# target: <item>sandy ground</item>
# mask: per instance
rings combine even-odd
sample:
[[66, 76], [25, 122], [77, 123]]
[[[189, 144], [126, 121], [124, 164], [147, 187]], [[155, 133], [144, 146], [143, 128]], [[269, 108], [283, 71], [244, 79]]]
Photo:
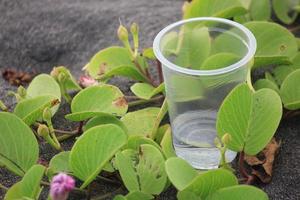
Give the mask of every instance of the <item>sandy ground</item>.
[[[155, 0], [151, 1], [143, 0], [87, 0], [83, 1], [77, 0], [25, 0], [21, 1], [13, 0], [0, 0], [0, 69], [11, 67], [31, 72], [49, 73], [53, 66], [66, 65], [77, 77], [82, 73], [81, 69], [96, 52], [106, 47], [119, 44], [116, 35], [119, 17], [126, 26], [135, 21], [140, 25], [141, 33], [141, 47], [148, 47], [152, 45], [153, 39], [157, 32], [165, 26], [181, 18], [182, 0]], [[272, 200], [295, 200], [300, 199], [300, 117], [283, 122], [277, 132], [277, 138], [282, 139], [282, 146], [275, 164], [273, 181], [268, 185], [262, 186]], [[13, 99], [5, 96], [8, 90], [16, 90], [16, 88], [9, 85], [0, 76], [0, 98], [10, 105], [15, 103]], [[56, 127], [72, 129], [72, 124], [63, 119], [63, 115], [69, 109], [65, 106], [56, 116]], [[11, 175], [5, 170], [0, 170], [0, 182], [10, 186], [19, 178]], [[120, 87], [124, 92], [128, 92], [128, 87], [131, 82], [125, 79], [117, 79], [112, 82]], [[46, 159], [53, 155], [53, 151], [48, 146], [42, 146], [41, 151], [42, 157]], [[176, 193], [174, 189], [170, 189], [162, 195], [161, 199], [176, 199]], [[113, 190], [113, 186], [101, 184], [97, 193], [99, 194]], [[63, 144], [68, 148], [70, 142]], [[0, 200], [3, 194], [0, 190]], [[74, 199], [81, 199], [77, 195]]]

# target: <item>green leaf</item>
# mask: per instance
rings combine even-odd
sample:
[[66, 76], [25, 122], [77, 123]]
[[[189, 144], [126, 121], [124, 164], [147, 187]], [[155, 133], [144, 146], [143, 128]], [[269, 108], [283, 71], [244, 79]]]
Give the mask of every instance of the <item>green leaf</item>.
[[128, 131], [125, 125], [116, 117], [112, 115], [108, 114], [104, 114], [101, 116], [99, 116], [91, 118], [88, 122], [84, 125], [83, 130], [86, 131], [91, 128], [99, 125], [108, 124], [114, 124], [118, 126], [123, 129], [123, 130], [126, 134]]
[[298, 52], [292, 59], [292, 63], [291, 67], [295, 69], [300, 69], [300, 52]]
[[31, 125], [39, 119], [42, 119], [42, 115], [45, 108], [47, 107], [52, 108], [54, 103], [55, 105], [57, 102], [57, 100], [55, 96], [47, 95], [43, 96], [36, 96], [38, 97], [23, 100], [17, 104], [14, 110], [14, 114], [21, 118], [27, 125]]
[[247, 11], [238, 0], [193, 0], [191, 3], [186, 6], [184, 13], [184, 19], [198, 17], [206, 17], [211, 16], [216, 17], [229, 18], [240, 15], [245, 14]]
[[280, 91], [281, 97], [285, 108], [291, 110], [296, 110], [300, 108], [300, 92], [299, 88], [300, 78], [300, 69], [297, 70], [289, 74], [283, 82], [281, 86]]
[[71, 108], [72, 114], [66, 115], [66, 118], [73, 121], [81, 121], [93, 117], [100, 115], [103, 115], [103, 113], [116, 115], [121, 116], [127, 112], [128, 106], [123, 94], [117, 87], [110, 85], [102, 85], [100, 86], [93, 86], [86, 88], [78, 93], [73, 99], [71, 104]]
[[253, 67], [252, 65], [252, 70], [262, 67], [266, 66], [275, 65], [288, 65], [292, 63], [289, 57], [287, 56], [280, 56], [277, 55], [273, 56], [255, 56], [255, 61]]
[[228, 144], [228, 148], [234, 151], [243, 151], [249, 155], [255, 155], [263, 149], [272, 138], [279, 124], [282, 114], [282, 109], [281, 100], [277, 93], [270, 89], [261, 89], [255, 92], [250, 89], [247, 84], [240, 84], [230, 92], [223, 102], [219, 110], [217, 118], [217, 132], [220, 139], [224, 134], [229, 133], [232, 138]]
[[41, 165], [33, 165], [24, 176], [21, 181], [13, 185], [7, 192], [4, 198], [6, 200], [12, 200], [28, 198], [33, 199], [38, 199], [41, 190], [40, 183], [43, 177], [45, 171], [45, 167]]
[[165, 164], [166, 172], [171, 183], [175, 186], [177, 190], [182, 190], [186, 188], [192, 181], [193, 179], [197, 177], [198, 173], [191, 165], [181, 158], [175, 157], [168, 159]]
[[23, 176], [25, 172], [29, 170], [38, 160], [39, 150], [37, 141], [32, 131], [23, 121], [13, 114], [4, 112], [0, 112], [0, 163], [2, 164], [14, 173], [20, 176]]
[[133, 135], [128, 138], [128, 141], [126, 147], [128, 149], [138, 150], [142, 144], [147, 144], [155, 146], [158, 150], [162, 151], [160, 147], [157, 143], [150, 139], [140, 135]]
[[249, 10], [251, 18], [254, 20], [261, 21], [268, 21], [271, 17], [271, 5], [270, 0], [252, 0], [250, 6], [250, 10]]
[[237, 185], [238, 181], [234, 174], [227, 170], [223, 169], [219, 169], [215, 170], [211, 170], [201, 174], [192, 181], [182, 192], [186, 192], [187, 191], [195, 193], [198, 196], [202, 199], [205, 199], [216, 191], [221, 188]]
[[210, 70], [222, 68], [229, 66], [235, 63], [241, 59], [241, 57], [235, 54], [229, 53], [217, 53], [219, 54], [215, 54], [209, 57], [205, 60], [200, 68], [202, 70]]
[[298, 5], [299, 5], [300, 1], [298, 0], [272, 0], [274, 11], [276, 15], [282, 22], [286, 24], [290, 24], [294, 22], [297, 17], [298, 13], [294, 11], [295, 12], [292, 12], [294, 7]]
[[153, 51], [153, 48], [151, 47], [144, 49], [142, 55], [147, 58], [153, 60], [157, 59], [156, 58], [155, 55]]
[[159, 108], [154, 107], [150, 107], [136, 111], [127, 113], [125, 116], [120, 119], [124, 123], [128, 130], [128, 134], [131, 135], [137, 135], [150, 136], [151, 134], [152, 129], [155, 124], [157, 116], [160, 110]]
[[169, 56], [171, 54], [176, 54], [177, 47], [179, 38], [178, 35], [178, 33], [174, 31], [170, 31], [164, 35], [163, 36], [161, 40], [161, 46], [162, 54], [165, 56]]
[[295, 70], [290, 66], [286, 65], [282, 65], [284, 66], [278, 66], [274, 68], [273, 73], [274, 78], [277, 84], [280, 86], [287, 76]]
[[144, 99], [148, 100], [154, 96], [162, 92], [164, 92], [164, 83], [160, 84], [157, 88], [155, 88], [151, 85], [146, 83], [135, 83], [134, 85], [130, 87], [131, 91], [138, 97], [142, 99]]
[[275, 79], [269, 72], [265, 72], [265, 78], [270, 81], [276, 85], [277, 85], [277, 83]]
[[260, 79], [258, 80], [257, 80], [253, 86], [256, 89], [254, 90], [264, 89], [262, 88], [267, 88], [271, 89], [275, 91], [279, 94], [279, 89], [277, 85], [271, 81], [267, 79]]
[[77, 91], [82, 89], [79, 85], [76, 80], [71, 73], [67, 68], [63, 66], [58, 66], [60, 67], [54, 67], [50, 75], [58, 81], [58, 76], [59, 74], [63, 74], [65, 78], [65, 89], [70, 90]]
[[65, 151], [63, 152], [59, 152], [61, 153], [57, 154], [50, 160], [49, 165], [47, 172], [47, 174], [50, 178], [51, 177], [56, 174], [60, 172], [70, 173], [71, 171], [70, 167], [69, 166], [69, 161], [70, 151]]
[[98, 78], [100, 76], [110, 77], [116, 75], [120, 75], [129, 77], [135, 79], [135, 80], [144, 81], [145, 79], [142, 74], [141, 74], [137, 71], [136, 67], [131, 58], [131, 54], [130, 53], [126, 48], [122, 47], [113, 46], [105, 49], [101, 51], [94, 55], [89, 64], [88, 64], [86, 69], [90, 75], [94, 78]]
[[236, 185], [238, 186], [234, 186], [223, 188], [217, 191], [210, 196], [207, 200], [233, 200], [231, 199], [238, 200], [254, 200], [252, 199], [259, 200], [267, 200], [269, 199], [266, 193], [260, 189], [253, 186], [247, 185]]
[[170, 127], [170, 124], [165, 124], [161, 126], [160, 126], [157, 131], [156, 136], [154, 139], [156, 143], [160, 144], [162, 139], [163, 139], [165, 132], [166, 134], [167, 129], [171, 128]]
[[171, 127], [169, 127], [164, 134], [164, 138], [163, 136], [161, 143], [160, 144], [163, 152], [166, 158], [176, 157], [176, 154], [173, 146], [172, 139], [171, 131]]
[[[290, 58], [296, 54], [298, 47], [295, 38], [292, 33], [282, 26], [278, 24], [270, 22], [258, 22], [255, 21], [244, 24], [254, 35], [257, 41], [256, 57], [282, 56], [286, 56]], [[273, 39], [276, 38], [276, 40]]]
[[152, 195], [138, 191], [134, 191], [129, 193], [125, 196], [127, 197], [121, 196], [123, 195], [118, 195], [114, 197], [114, 200], [150, 200], [155, 198]]
[[202, 199], [195, 194], [195, 193], [188, 191], [182, 191], [178, 193], [177, 194], [177, 199], [180, 200], [200, 200]]
[[116, 164], [126, 188], [131, 192], [134, 191], [140, 191], [145, 193], [150, 194], [156, 195], [161, 193], [164, 189], [167, 182], [167, 176], [164, 167], [164, 160], [163, 156], [159, 150], [155, 147], [151, 145], [147, 144], [141, 144], [139, 151], [129, 150], [129, 149], [118, 153], [116, 156]]
[[84, 182], [80, 188], [85, 188], [100, 172], [104, 166], [113, 156], [127, 141], [127, 137], [123, 130], [119, 127], [111, 124], [106, 124], [108, 125], [103, 125], [92, 128], [87, 131], [81, 136], [77, 140], [72, 148], [70, 155], [70, 160], [69, 165], [75, 176]]

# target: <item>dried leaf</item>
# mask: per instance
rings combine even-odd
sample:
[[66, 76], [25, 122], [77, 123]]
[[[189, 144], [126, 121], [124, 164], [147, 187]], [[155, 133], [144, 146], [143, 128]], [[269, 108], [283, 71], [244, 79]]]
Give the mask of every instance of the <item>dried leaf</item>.
[[27, 72], [19, 71], [18, 71], [15, 69], [5, 69], [2, 73], [3, 78], [7, 81], [12, 85], [13, 85], [17, 86], [24, 85], [32, 80], [33, 76], [34, 75]]
[[266, 160], [261, 160], [255, 156], [253, 156], [245, 155], [245, 158], [244, 159], [249, 166], [250, 164], [250, 166], [263, 164], [265, 161]]

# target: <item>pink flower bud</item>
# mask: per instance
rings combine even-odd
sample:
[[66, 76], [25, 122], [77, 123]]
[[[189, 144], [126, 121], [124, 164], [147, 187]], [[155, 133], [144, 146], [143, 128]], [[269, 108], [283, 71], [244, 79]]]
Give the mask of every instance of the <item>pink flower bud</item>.
[[85, 88], [86, 87], [97, 85], [98, 83], [96, 80], [89, 76], [81, 76], [79, 79], [79, 84], [83, 87]]
[[69, 193], [75, 186], [75, 181], [72, 177], [67, 175], [63, 173], [59, 173], [58, 175], [54, 176], [51, 182], [50, 189], [50, 195], [52, 199], [53, 200], [66, 200], [68, 197]]

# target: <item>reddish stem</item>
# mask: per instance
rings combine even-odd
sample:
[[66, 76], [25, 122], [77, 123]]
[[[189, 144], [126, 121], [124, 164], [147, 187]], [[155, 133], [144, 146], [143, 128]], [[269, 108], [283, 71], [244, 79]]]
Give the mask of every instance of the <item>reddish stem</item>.
[[77, 134], [81, 134], [82, 132], [82, 130], [84, 122], [82, 121], [80, 121], [77, 131]]
[[164, 80], [163, 81], [162, 67], [161, 62], [158, 60], [156, 60], [157, 64], [157, 68], [159, 80], [160, 85]]
[[244, 151], [240, 152], [239, 157], [239, 170], [242, 176], [248, 179], [249, 179], [249, 175], [246, 170], [244, 166], [244, 152], [242, 152]]

